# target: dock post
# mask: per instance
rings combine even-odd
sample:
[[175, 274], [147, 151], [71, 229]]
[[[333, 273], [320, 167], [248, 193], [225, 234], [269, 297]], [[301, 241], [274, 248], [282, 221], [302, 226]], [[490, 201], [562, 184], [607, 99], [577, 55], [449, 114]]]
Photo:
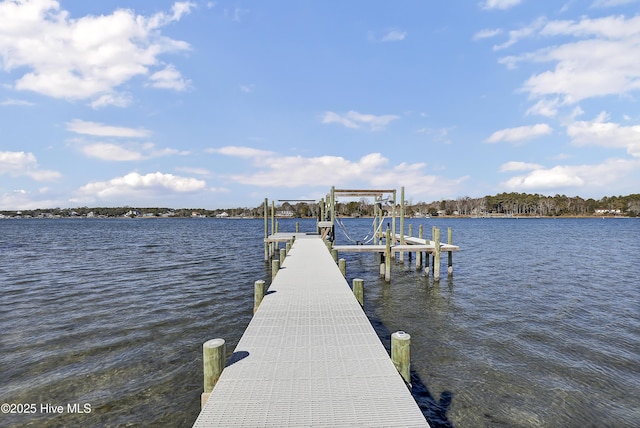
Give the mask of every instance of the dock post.
[[332, 186], [331, 189], [330, 197], [331, 205], [331, 220], [332, 228], [335, 224], [335, 219], [336, 211], [335, 206], [336, 202], [335, 195], [335, 186]]
[[386, 237], [385, 260], [385, 281], [388, 282], [390, 281], [391, 271], [391, 234], [389, 228], [387, 228], [386, 231]]
[[[414, 225], [410, 224], [408, 226], [408, 237], [412, 238], [413, 237], [412, 232], [413, 234], [413, 226]], [[411, 262], [412, 257], [412, 253], [410, 250], [408, 253], [409, 262]]]
[[335, 249], [331, 249], [331, 254], [333, 259], [335, 263], [338, 263], [338, 251]]
[[[422, 251], [418, 251], [417, 253], [416, 251], [416, 270], [420, 269], [422, 265]], [[418, 234], [419, 239], [423, 239], [423, 225], [419, 225], [419, 236]]]
[[280, 249], [279, 252], [279, 260], [281, 266], [283, 264], [286, 257], [286, 249]]
[[287, 242], [285, 246], [285, 254], [288, 254], [291, 248], [291, 242]]
[[299, 233], [299, 222], [296, 222], [295, 225], [295, 232], [298, 233]]
[[392, 361], [396, 368], [407, 384], [411, 385], [410, 370], [410, 342], [411, 336], [407, 333], [403, 331], [397, 331], [391, 335], [391, 355]]
[[203, 408], [207, 401], [225, 366], [226, 347], [224, 339], [219, 338], [207, 341], [203, 345], [203, 363], [204, 391], [201, 397], [201, 407]]
[[[273, 235], [276, 233], [275, 228], [275, 203], [273, 200], [271, 203], [271, 234]], [[269, 245], [271, 245], [271, 250], [270, 252], [272, 256], [275, 256], [275, 250], [277, 247], [277, 242], [273, 242]]]
[[[448, 251], [448, 276], [452, 276], [453, 272], [453, 260], [452, 262], [453, 255], [452, 251]], [[450, 226], [448, 229], [448, 243], [449, 245], [453, 245], [452, 236], [452, 229]]]
[[346, 261], [344, 258], [340, 258], [338, 262], [339, 269], [343, 276], [346, 278]]
[[434, 242], [435, 240], [434, 247], [435, 245], [434, 254], [434, 260], [433, 264], [434, 274], [434, 281], [439, 282], [440, 278], [440, 257], [441, 253], [440, 244], [440, 230], [438, 227], [435, 231], [435, 237]]
[[364, 307], [364, 281], [363, 279], [355, 278], [357, 279], [353, 279], [353, 292], [356, 298], [362, 307], [363, 305]]
[[280, 262], [278, 259], [274, 259], [273, 261], [272, 259], [272, 280], [274, 279], [280, 267]]
[[264, 208], [263, 206], [264, 214], [264, 260], [266, 263], [269, 259], [269, 245], [267, 241], [268, 235], [268, 200], [266, 197], [264, 200]]
[[[396, 222], [396, 190], [394, 190], [393, 193], [393, 206], [391, 212], [392, 210], [392, 222], [391, 229], [392, 227], [391, 236], [394, 242], [390, 245], [395, 245]], [[395, 252], [394, 252], [392, 253], [391, 254], [391, 258], [395, 259]]]
[[260, 304], [264, 297], [265, 291], [265, 284], [266, 284], [264, 280], [259, 280], [254, 282], [254, 306], [253, 313], [255, 314]]
[[[405, 215], [404, 186], [401, 187], [400, 206], [400, 245], [405, 245]], [[404, 251], [401, 251], [399, 255], [399, 260], [401, 263], [404, 262]]]
[[374, 199], [374, 203], [373, 224], [373, 229], [374, 233], [373, 238], [373, 244], [376, 245], [378, 244], [377, 228], [378, 220], [378, 212], [377, 214], [378, 207], [377, 202], [375, 197]]

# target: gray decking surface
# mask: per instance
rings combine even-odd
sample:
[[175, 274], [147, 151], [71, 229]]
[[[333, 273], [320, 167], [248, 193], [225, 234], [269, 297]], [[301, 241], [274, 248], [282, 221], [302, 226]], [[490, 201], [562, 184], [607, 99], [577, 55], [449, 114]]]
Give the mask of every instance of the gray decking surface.
[[193, 427], [428, 427], [426, 420], [394, 366], [370, 323], [321, 239], [298, 237], [290, 251], [263, 301], [236, 347], [235, 354], [239, 360], [225, 368], [208, 401]]

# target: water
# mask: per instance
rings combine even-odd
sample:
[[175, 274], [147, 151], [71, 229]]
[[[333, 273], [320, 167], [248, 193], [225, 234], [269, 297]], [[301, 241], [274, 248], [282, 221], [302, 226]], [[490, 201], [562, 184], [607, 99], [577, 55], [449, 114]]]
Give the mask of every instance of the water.
[[[430, 231], [432, 225], [453, 228], [454, 241], [462, 250], [454, 255], [454, 278], [446, 277], [446, 260], [440, 285], [415, 270], [415, 262], [394, 263], [390, 285], [379, 279], [375, 255], [346, 253], [349, 282], [354, 277], [365, 278], [365, 310], [387, 348], [391, 331], [404, 330], [412, 335], [413, 395], [433, 426], [478, 427], [640, 427], [640, 305], [639, 288], [640, 220], [628, 219], [433, 219], [407, 220]], [[84, 219], [28, 220], [0, 221], [0, 403], [36, 404], [33, 414], [0, 414], [0, 426], [192, 426], [199, 411], [202, 387], [201, 344], [210, 338], [225, 337], [230, 355], [252, 316], [254, 280], [270, 278], [269, 265], [263, 262], [262, 220], [195, 219]], [[371, 219], [344, 220], [352, 236], [366, 236]], [[76, 404], [89, 406], [89, 413], [72, 413], [67, 406]], [[280, 230], [293, 230], [295, 220], [282, 220]], [[301, 220], [301, 230], [312, 230], [314, 221]], [[62, 414], [52, 413], [59, 404], [65, 408]]]

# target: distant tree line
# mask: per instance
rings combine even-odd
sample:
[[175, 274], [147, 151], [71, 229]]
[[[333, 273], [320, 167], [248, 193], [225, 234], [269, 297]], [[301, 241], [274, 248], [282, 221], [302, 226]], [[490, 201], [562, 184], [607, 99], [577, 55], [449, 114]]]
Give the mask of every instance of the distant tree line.
[[[582, 216], [603, 215], [640, 216], [640, 194], [633, 194], [625, 196], [607, 196], [597, 200], [592, 198], [584, 199], [578, 196], [570, 197], [563, 195], [548, 196], [537, 194], [507, 192], [473, 199], [467, 196], [451, 199], [429, 202], [431, 203], [405, 201], [406, 216], [443, 215], [476, 216], [495, 215], [534, 216]], [[238, 208], [209, 210], [200, 208], [188, 208], [174, 209], [163, 207], [134, 208], [130, 207], [90, 207], [41, 209], [16, 211], [0, 211], [1, 215], [7, 217], [148, 217], [262, 217], [264, 213], [263, 204], [253, 208], [243, 207]], [[299, 202], [294, 204], [285, 202], [276, 207], [276, 215], [297, 218], [319, 218], [321, 211], [320, 205], [316, 203]], [[374, 215], [373, 199], [362, 198], [358, 201], [336, 202], [336, 211], [339, 216], [360, 217], [369, 217]], [[385, 204], [385, 209], [391, 209]]]

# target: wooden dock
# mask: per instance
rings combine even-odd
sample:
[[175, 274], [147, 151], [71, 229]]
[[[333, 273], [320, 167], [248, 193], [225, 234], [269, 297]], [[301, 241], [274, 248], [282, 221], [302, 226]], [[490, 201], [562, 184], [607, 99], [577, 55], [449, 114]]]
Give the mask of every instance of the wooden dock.
[[[194, 425], [200, 427], [429, 427], [427, 422], [336, 264], [322, 239], [317, 235], [296, 234], [296, 238], [259, 307], [238, 344], [228, 366], [224, 370]], [[285, 236], [273, 236], [273, 240], [287, 240]]]

